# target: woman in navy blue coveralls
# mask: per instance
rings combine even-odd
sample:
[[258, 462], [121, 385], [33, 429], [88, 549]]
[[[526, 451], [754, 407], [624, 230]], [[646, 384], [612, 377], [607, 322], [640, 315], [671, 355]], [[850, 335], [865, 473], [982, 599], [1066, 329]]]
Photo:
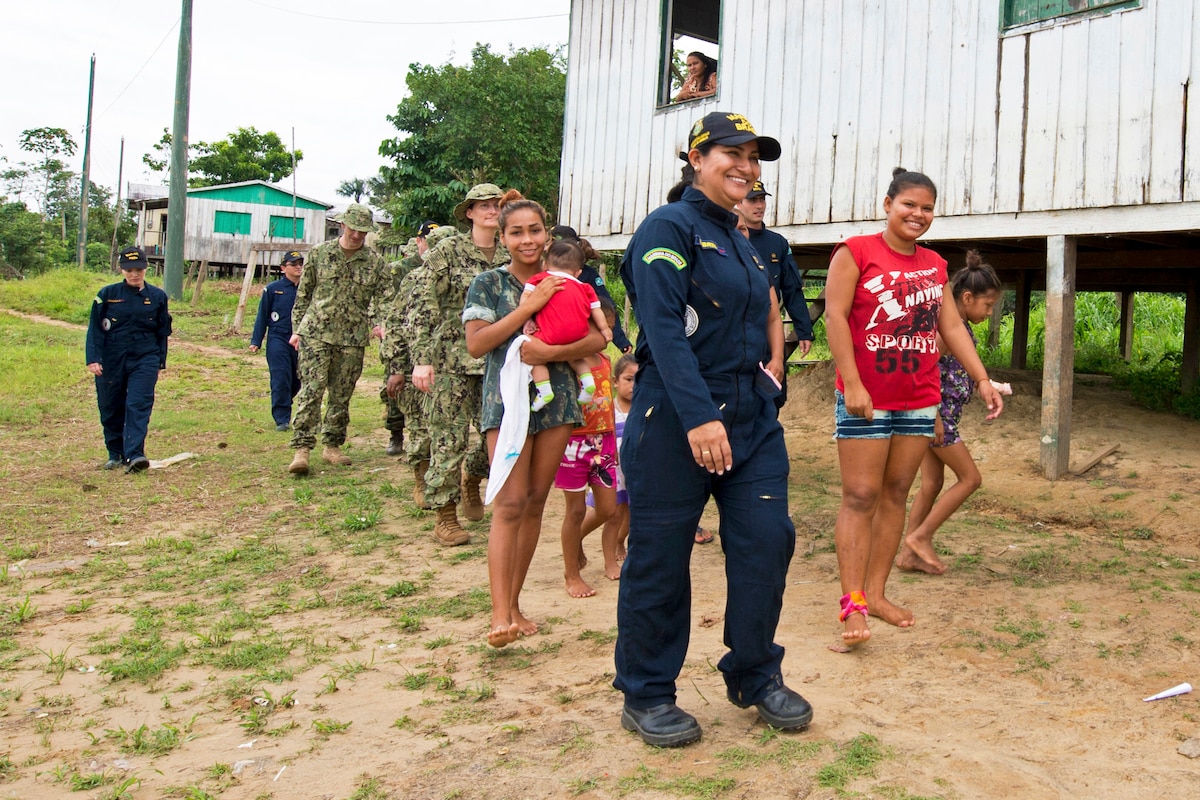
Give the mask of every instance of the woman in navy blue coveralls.
[[758, 363], [766, 351], [770, 285], [765, 267], [746, 238], [736, 230], [733, 208], [760, 176], [759, 160], [777, 160], [781, 147], [775, 139], [759, 136], [743, 115], [718, 112], [707, 115], [691, 129], [688, 157], [697, 177], [680, 202], [658, 208], [639, 226], [626, 252], [620, 271], [641, 329], [636, 352], [640, 367], [620, 455], [629, 493], [631, 531], [619, 589], [615, 687], [626, 695], [621, 724], [655, 746], [680, 746], [701, 738], [697, 720], [676, 706], [676, 680], [686, 657], [691, 619], [690, 557], [697, 525], [709, 496], [715, 497], [721, 516], [721, 541], [726, 557], [727, 593], [724, 641], [729, 650], [719, 662], [730, 701], [740, 708], [755, 706], [765, 722], [779, 729], [803, 728], [812, 720], [812, 706], [782, 683], [783, 648], [774, 642], [795, 535], [787, 505], [788, 459], [773, 397], [779, 391]]
[[141, 248], [127, 247], [118, 254], [124, 280], [104, 287], [99, 291], [92, 306], [86, 340], [86, 361], [89, 372], [95, 376], [98, 404], [108, 457], [102, 468], [108, 470], [124, 467], [127, 473], [142, 472], [150, 466], [144, 448], [159, 372], [166, 368], [167, 344], [173, 327], [168, 308], [168, 297], [163, 290], [145, 283], [146, 259]]

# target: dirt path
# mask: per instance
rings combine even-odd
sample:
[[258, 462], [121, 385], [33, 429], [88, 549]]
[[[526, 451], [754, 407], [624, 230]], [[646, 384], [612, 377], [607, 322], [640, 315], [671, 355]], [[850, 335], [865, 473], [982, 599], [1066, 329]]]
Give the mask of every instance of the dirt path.
[[[593, 599], [571, 599], [563, 589], [558, 535], [562, 501], [552, 499], [526, 588], [526, 612], [543, 623], [542, 631], [499, 653], [482, 646], [487, 616], [465, 614], [486, 598], [485, 524], [475, 525], [472, 547], [441, 550], [429, 538], [430, 519], [401, 500], [410, 487], [406, 472], [381, 456], [354, 464], [362, 483], [387, 481], [399, 488], [379, 528], [395, 545], [362, 558], [338, 550], [316, 551], [245, 588], [244, 605], [283, 601], [271, 587], [283, 578], [298, 588], [317, 573], [332, 578], [316, 592], [329, 606], [301, 606], [314, 592], [298, 589], [286, 599], [298, 609], [272, 620], [280, 637], [326, 644], [338, 653], [309, 663], [298, 649], [291, 679], [262, 686], [275, 698], [294, 690], [295, 705], [275, 709], [266, 732], [248, 732], [246, 698], [228, 697], [194, 641], [192, 657], [160, 683], [113, 682], [92, 667], [102, 656], [85, 655], [91, 637], [129, 626], [121, 610], [133, 600], [179, 602], [164, 589], [136, 598], [98, 590], [88, 615], [62, 611], [79, 600], [57, 565], [25, 577], [22, 592], [36, 592], [39, 628], [28, 647], [54, 654], [73, 643], [83, 671], [69, 670], [56, 685], [40, 664], [9, 672], [0, 746], [15, 767], [0, 797], [68, 797], [52, 771], [61, 762], [84, 772], [134, 770], [144, 781], [132, 797], [186, 796], [167, 789], [195, 783], [222, 800], [233, 798], [490, 798], [835, 798], [849, 795], [888, 798], [1156, 798], [1200, 796], [1200, 763], [1176, 751], [1200, 733], [1200, 694], [1146, 704], [1141, 698], [1186, 680], [1200, 686], [1200, 543], [1197, 539], [1200, 424], [1140, 410], [1119, 392], [1080, 385], [1075, 390], [1075, 462], [1118, 442], [1120, 449], [1084, 475], [1048, 484], [1037, 469], [1040, 404], [1030, 376], [1012, 375], [1019, 388], [1000, 421], [983, 425], [978, 407], [969, 407], [963, 432], [984, 473], [984, 488], [940, 535], [946, 576], [894, 574], [889, 594], [915, 610], [918, 625], [903, 631], [875, 621], [872, 641], [851, 654], [835, 653], [838, 582], [831, 536], [839, 489], [835, 446], [831, 439], [832, 375], [825, 367], [795, 378], [784, 419], [792, 461], [792, 510], [798, 536], [778, 639], [786, 648], [785, 679], [813, 702], [817, 716], [805, 733], [774, 735], [749, 712], [728, 705], [715, 664], [723, 653], [724, 567], [719, 541], [694, 550], [691, 648], [679, 685], [679, 702], [704, 725], [703, 741], [679, 751], [653, 751], [619, 727], [620, 696], [611, 688], [617, 585], [604, 579], [598, 537], [588, 539], [585, 577], [599, 590]], [[119, 754], [104, 732], [188, 725], [190, 740], [163, 756]], [[121, 531], [136, 547], [154, 535], [187, 538], [195, 522], [160, 510], [152, 528]], [[350, 609], [336, 599], [366, 586], [380, 602]], [[219, 547], [226, 555], [252, 543], [232, 530]], [[304, 540], [286, 525], [272, 534], [281, 546]], [[383, 439], [376, 430], [354, 443], [367, 453]], [[146, 573], [144, 556], [129, 556], [131, 574]], [[715, 531], [720, 518], [710, 506], [703, 523]], [[64, 548], [54, 559], [89, 558]], [[51, 705], [60, 695], [73, 698], [68, 709]], [[332, 719], [350, 727], [324, 734]], [[19, 770], [31, 758], [45, 766]]]

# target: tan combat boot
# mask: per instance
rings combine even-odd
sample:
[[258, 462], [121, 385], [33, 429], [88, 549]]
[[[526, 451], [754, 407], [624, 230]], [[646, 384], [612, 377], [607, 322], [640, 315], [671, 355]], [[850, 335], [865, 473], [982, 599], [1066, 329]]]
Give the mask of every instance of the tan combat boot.
[[470, 535], [462, 529], [456, 515], [455, 503], [449, 503], [437, 509], [437, 519], [433, 533], [434, 538], [441, 544], [445, 546], [454, 546], [466, 544], [470, 541]]
[[463, 476], [462, 485], [462, 493], [463, 515], [468, 521], [482, 521], [484, 514], [484, 505], [479, 491], [482, 478], [468, 474]]
[[352, 460], [341, 452], [339, 447], [335, 446], [325, 446], [322, 453], [322, 459], [331, 465], [344, 466], [348, 466], [352, 464]]
[[289, 473], [300, 475], [307, 475], [309, 472], [309, 466], [310, 448], [297, 448], [294, 454], [293, 460], [288, 468]]
[[425, 492], [426, 488], [425, 475], [429, 467], [429, 461], [420, 461], [414, 468], [414, 481], [413, 498], [416, 505], [421, 508], [425, 509], [429, 508], [425, 499]]

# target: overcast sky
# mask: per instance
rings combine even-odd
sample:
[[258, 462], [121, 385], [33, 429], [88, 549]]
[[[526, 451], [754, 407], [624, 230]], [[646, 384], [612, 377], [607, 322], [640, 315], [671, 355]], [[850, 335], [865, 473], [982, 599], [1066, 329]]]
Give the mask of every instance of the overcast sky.
[[[193, 0], [190, 142], [219, 140], [241, 126], [274, 131], [304, 152], [295, 181], [299, 193], [328, 203], [345, 202], [334, 193], [341, 180], [373, 177], [384, 162], [377, 152], [381, 140], [398, 135], [386, 118], [404, 95], [409, 64], [466, 63], [476, 42], [489, 43], [495, 52], [508, 53], [509, 47], [560, 46], [568, 41], [570, 0], [524, 0], [520, 2], [365, 0], [339, 4], [320, 0]], [[124, 183], [159, 183], [141, 159], [172, 125], [181, 0], [28, 0], [4, 3], [4, 45], [0, 49], [0, 156], [11, 162], [31, 159], [17, 148], [21, 130], [57, 126], [70, 131], [80, 146], [71, 168], [81, 172], [90, 56], [96, 54], [91, 176], [94, 183], [116, 189], [121, 137], [125, 138]]]

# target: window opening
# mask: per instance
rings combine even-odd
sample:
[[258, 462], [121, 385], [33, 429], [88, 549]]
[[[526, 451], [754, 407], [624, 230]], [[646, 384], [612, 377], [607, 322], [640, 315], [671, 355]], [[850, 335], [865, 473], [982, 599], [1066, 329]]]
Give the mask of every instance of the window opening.
[[1077, 15], [1100, 14], [1108, 14], [1114, 11], [1141, 7], [1141, 0], [1002, 0], [1002, 25], [1005, 30], [1030, 24], [1070, 18]]
[[662, 70], [660, 79], [659, 106], [665, 106], [714, 96], [719, 89], [719, 81], [721, 0], [664, 0], [663, 13], [663, 44], [661, 56]]

